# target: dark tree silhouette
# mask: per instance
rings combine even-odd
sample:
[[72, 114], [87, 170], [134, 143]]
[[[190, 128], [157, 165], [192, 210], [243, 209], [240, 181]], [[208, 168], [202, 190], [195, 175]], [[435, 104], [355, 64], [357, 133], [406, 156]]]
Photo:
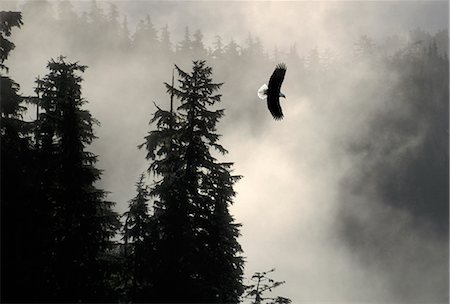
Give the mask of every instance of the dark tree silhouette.
[[23, 103], [23, 98], [19, 94], [20, 85], [2, 73], [8, 70], [4, 63], [14, 46], [14, 44], [6, 38], [11, 36], [12, 27], [20, 27], [22, 23], [21, 12], [7, 12], [1, 11], [0, 16], [0, 70], [1, 130], [1, 268], [1, 302], [29, 301], [38, 298], [42, 291], [43, 273], [43, 255], [45, 243], [41, 238], [43, 231], [40, 224], [46, 220], [38, 210], [36, 203], [37, 194], [36, 175], [33, 166], [35, 158], [32, 142], [32, 132], [33, 124], [24, 121], [21, 116], [26, 108]]
[[181, 79], [179, 89], [166, 83], [169, 92], [179, 99], [181, 103], [176, 113], [158, 109], [152, 121], [157, 123], [157, 130], [151, 132], [146, 138], [147, 158], [152, 161], [149, 171], [161, 176], [151, 192], [156, 198], [154, 218], [160, 238], [156, 241], [155, 252], [159, 258], [156, 264], [154, 290], [155, 300], [161, 302], [193, 302], [236, 303], [243, 290], [241, 282], [243, 261], [239, 254], [241, 249], [236, 239], [239, 234], [238, 226], [228, 212], [234, 193], [232, 186], [239, 176], [232, 176], [230, 171], [231, 163], [220, 163], [210, 154], [210, 147], [226, 154], [225, 149], [218, 143], [219, 135], [215, 133], [218, 120], [223, 116], [223, 110], [208, 111], [209, 107], [220, 101], [220, 95], [214, 94], [222, 85], [213, 83], [211, 78], [212, 70], [206, 66], [204, 61], [194, 61], [193, 72], [188, 74], [176, 66]]
[[108, 291], [104, 290], [107, 265], [103, 258], [105, 253], [111, 246], [111, 239], [119, 225], [117, 215], [112, 210], [113, 203], [106, 201], [104, 191], [96, 188], [94, 184], [100, 177], [100, 171], [95, 168], [96, 156], [84, 149], [94, 140], [93, 126], [96, 122], [88, 111], [81, 108], [86, 102], [81, 96], [81, 78], [78, 74], [87, 68], [76, 63], [68, 63], [61, 57], [56, 60], [51, 60], [48, 64], [49, 74], [39, 81], [38, 93], [42, 95], [39, 104], [44, 111], [39, 117], [37, 139], [44, 171], [43, 186], [47, 201], [51, 204], [52, 220], [52, 248], [50, 270], [52, 293], [55, 300], [64, 302], [91, 301], [105, 300], [108, 296]]
[[13, 50], [15, 46], [12, 42], [7, 39], [11, 34], [11, 29], [14, 27], [19, 27], [23, 24], [22, 20], [22, 16], [20, 12], [12, 12], [0, 11], [0, 69], [8, 70], [3, 63], [7, 58], [11, 50]]
[[268, 292], [272, 292], [272, 289], [276, 288], [285, 283], [285, 281], [275, 281], [267, 275], [275, 271], [275, 268], [265, 272], [256, 272], [251, 278], [252, 284], [245, 286], [246, 292], [244, 298], [254, 299], [253, 304], [260, 304], [264, 303], [271, 304], [288, 304], [292, 302], [290, 299], [283, 297], [279, 296], [275, 297], [268, 297], [264, 295]]
[[148, 277], [149, 263], [148, 259], [150, 253], [146, 243], [149, 230], [150, 218], [147, 203], [149, 199], [149, 192], [148, 188], [144, 183], [144, 175], [141, 175], [136, 185], [137, 194], [129, 203], [129, 210], [124, 213], [125, 222], [123, 227], [124, 255], [125, 259], [124, 282], [126, 293], [126, 300], [139, 301], [142, 291], [145, 286], [145, 277]]

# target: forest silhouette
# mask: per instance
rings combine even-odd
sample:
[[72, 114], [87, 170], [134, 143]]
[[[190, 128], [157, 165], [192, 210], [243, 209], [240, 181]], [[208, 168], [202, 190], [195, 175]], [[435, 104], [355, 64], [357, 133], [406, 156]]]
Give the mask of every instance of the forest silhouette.
[[[223, 119], [245, 120], [246, 116], [264, 113], [251, 131], [260, 134], [271, 118], [264, 105], [254, 110], [254, 104], [246, 102], [242, 81], [254, 88], [254, 99], [260, 83], [253, 75], [263, 75], [280, 61], [287, 62], [292, 86], [314, 99], [324, 100], [328, 93], [322, 89], [331, 83], [339, 83], [341, 75], [351, 67], [365, 67], [380, 72], [373, 78], [364, 79], [369, 93], [382, 84], [394, 93], [388, 96], [408, 110], [409, 115], [387, 109], [368, 122], [368, 137], [354, 138], [346, 148], [352, 154], [371, 161], [359, 164], [358, 174], [343, 181], [345, 189], [341, 194], [343, 200], [365, 192], [364, 185], [370, 184], [387, 206], [408, 212], [418, 226], [425, 218], [427, 229], [440, 236], [448, 236], [448, 32], [428, 33], [419, 29], [412, 30], [407, 41], [395, 36], [378, 43], [364, 35], [355, 40], [353, 53], [339, 59], [332, 50], [313, 49], [301, 58], [294, 45], [286, 52], [277, 49], [269, 55], [259, 38], [250, 35], [244, 45], [216, 36], [211, 47], [204, 44], [202, 31], [186, 27], [183, 39], [175, 43], [167, 25], [157, 29], [148, 15], [137, 23], [136, 31], [130, 31], [127, 20], [112, 3], [106, 9], [93, 0], [88, 11], [79, 14], [69, 2], [28, 1], [19, 12], [0, 12], [1, 51], [0, 55], [1, 91], [1, 302], [59, 302], [239, 303], [247, 299], [253, 303], [291, 303], [288, 298], [265, 296], [261, 293], [283, 284], [266, 277], [271, 271], [254, 274], [258, 284], [244, 285], [244, 253], [238, 241], [240, 227], [229, 210], [235, 196], [234, 184], [242, 177], [233, 173], [233, 163], [222, 161], [217, 155], [227, 154], [227, 149], [221, 145], [217, 124]], [[150, 129], [138, 148], [147, 152], [148, 170], [137, 177], [135, 196], [128, 201], [128, 210], [122, 215], [118, 214], [107, 193], [116, 189], [100, 189], [97, 182], [107, 173], [96, 167], [97, 156], [88, 149], [96, 139], [95, 130], [100, 124], [87, 109], [82, 91], [83, 73], [90, 66], [105, 67], [125, 59], [131, 67], [144, 66], [175, 75], [161, 80], [161, 75], [142, 80], [166, 88], [166, 95], [149, 95], [148, 102], [155, 100], [156, 111], [150, 119]], [[69, 54], [48, 59], [46, 75], [35, 75], [35, 95], [27, 96], [20, 93], [20, 85], [7, 75], [15, 66], [8, 66], [7, 58], [15, 51], [14, 35], [25, 29], [31, 13], [40, 31], [57, 27]], [[362, 240], [372, 232], [363, 227], [368, 224], [344, 210], [355, 207], [350, 199], [343, 207], [344, 220], [340, 228], [348, 243], [370, 253], [376, 245], [366, 245]], [[412, 150], [399, 149], [418, 134], [421, 139]], [[226, 100], [241, 100], [239, 110], [229, 109]], [[263, 278], [272, 283], [262, 290], [258, 283]], [[28, 37], [30, 43], [39, 43], [42, 37]], [[381, 244], [391, 241], [387, 237], [375, 240]], [[384, 161], [386, 154], [389, 159], [402, 159], [391, 163]], [[397, 76], [395, 83], [389, 83], [389, 76]], [[31, 121], [24, 118], [25, 113], [34, 117]]]

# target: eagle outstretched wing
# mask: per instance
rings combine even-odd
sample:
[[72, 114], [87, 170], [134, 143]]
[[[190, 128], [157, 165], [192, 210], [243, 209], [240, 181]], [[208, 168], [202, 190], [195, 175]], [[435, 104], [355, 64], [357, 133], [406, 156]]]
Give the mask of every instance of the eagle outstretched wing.
[[285, 76], [287, 68], [285, 64], [281, 63], [276, 66], [276, 67], [270, 78], [268, 86], [269, 90], [273, 90], [278, 92], [279, 93], [281, 89], [281, 86]]
[[287, 69], [285, 64], [282, 63], [277, 65], [275, 69], [270, 78], [268, 86], [267, 95], [267, 102], [268, 108], [272, 115], [277, 121], [283, 118], [283, 115], [279, 100], [281, 86], [284, 79], [285, 75]]

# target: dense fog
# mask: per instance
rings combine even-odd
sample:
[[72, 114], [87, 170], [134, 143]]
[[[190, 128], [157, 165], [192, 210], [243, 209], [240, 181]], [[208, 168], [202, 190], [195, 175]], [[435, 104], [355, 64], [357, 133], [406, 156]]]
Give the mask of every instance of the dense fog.
[[[195, 1], [129, 1], [1, 1], [0, 10], [14, 10], [23, 12], [23, 27], [14, 29], [11, 38], [16, 46], [6, 62], [10, 77], [20, 84], [22, 96], [32, 96], [36, 77], [45, 75], [47, 62], [60, 55], [89, 66], [83, 76], [82, 95], [89, 102], [85, 105], [102, 125], [95, 128], [96, 139], [88, 149], [99, 156], [98, 167], [104, 171], [97, 186], [109, 192], [108, 199], [115, 202], [118, 213], [125, 212], [134, 193], [136, 180], [149, 166], [144, 151], [137, 148], [154, 125], [148, 124], [156, 105], [168, 110], [170, 98], [163, 83], [171, 81], [174, 64], [189, 72], [193, 60], [204, 59], [213, 69], [213, 80], [224, 84], [220, 92], [225, 115], [218, 127], [221, 143], [230, 153], [218, 158], [234, 163], [233, 172], [244, 177], [235, 186], [237, 194], [231, 210], [237, 222], [242, 224], [240, 242], [243, 248], [246, 276], [275, 267], [274, 279], [287, 281], [275, 291], [297, 302], [448, 303], [448, 83], [448, 2], [372, 1], [285, 2]], [[285, 118], [280, 121], [273, 120], [264, 101], [257, 97], [257, 89], [267, 81], [279, 61], [288, 64], [282, 91], [287, 97], [281, 101]], [[34, 120], [36, 111], [31, 105], [25, 119]], [[151, 185], [154, 177], [148, 174], [146, 182]]]

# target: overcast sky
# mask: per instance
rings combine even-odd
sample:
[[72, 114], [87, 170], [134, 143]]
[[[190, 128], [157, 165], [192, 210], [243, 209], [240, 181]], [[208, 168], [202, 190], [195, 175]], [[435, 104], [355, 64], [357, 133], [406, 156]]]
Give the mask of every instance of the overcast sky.
[[[342, 208], [341, 193], [342, 181], [353, 170], [358, 159], [341, 148], [348, 139], [361, 134], [366, 122], [377, 109], [387, 106], [369, 99], [361, 100], [347, 100], [351, 90], [357, 89], [358, 78], [370, 77], [371, 71], [350, 71], [341, 77], [341, 89], [333, 91], [330, 100], [320, 102], [296, 90], [296, 79], [290, 78], [291, 72], [288, 67], [284, 89], [287, 99], [283, 106], [286, 118], [282, 121], [273, 121], [267, 111], [257, 111], [236, 123], [228, 116], [219, 127], [219, 133], [223, 134], [222, 143], [229, 151], [226, 160], [234, 162], [234, 172], [245, 177], [236, 185], [237, 195], [232, 211], [237, 222], [242, 223], [240, 243], [243, 247], [246, 260], [246, 275], [276, 267], [273, 279], [287, 281], [276, 293], [291, 298], [294, 303], [351, 303], [364, 301], [379, 302], [407, 302], [412, 297], [392, 288], [392, 275], [386, 267], [367, 262], [343, 241], [337, 228], [343, 220], [340, 213]], [[314, 2], [294, 1], [285, 2], [197, 1], [167, 2], [131, 1], [114, 1], [130, 21], [130, 29], [134, 30], [137, 21], [148, 13], [157, 28], [168, 25], [173, 41], [179, 41], [183, 37], [185, 25], [202, 31], [207, 44], [220, 34], [227, 43], [231, 38], [243, 44], [249, 33], [259, 37], [270, 52], [275, 47], [286, 50], [295, 42], [301, 56], [316, 47], [322, 49], [331, 48], [339, 53], [351, 49], [355, 40], [363, 33], [377, 40], [394, 34], [403, 35], [418, 27], [433, 33], [448, 28], [448, 3], [444, 1], [344, 1]], [[127, 92], [121, 84], [142, 72], [142, 67], [135, 65], [120, 67], [124, 78], [114, 79], [115, 67], [91, 65], [84, 76], [83, 94], [90, 102], [89, 107], [93, 114], [102, 124], [96, 132], [98, 137], [91, 150], [100, 156], [99, 167], [105, 171], [100, 186], [111, 192], [110, 198], [118, 203], [117, 210], [122, 213], [127, 207], [127, 201], [134, 196], [134, 185], [139, 175], [148, 165], [144, 158], [144, 152], [136, 149], [149, 129], [148, 122], [154, 107], [149, 101], [165, 95], [164, 86], [146, 87], [146, 79], [132, 82], [133, 86], [145, 88], [138, 92]], [[7, 63], [11, 77], [21, 85], [23, 94], [31, 94], [36, 74], [45, 75], [45, 61], [65, 50], [65, 46], [42, 41], [47, 47], [37, 47], [38, 52], [29, 54], [26, 38], [16, 28], [12, 37], [17, 46]], [[446, 244], [417, 232], [413, 240], [386, 249], [401, 252], [414, 249], [420, 243], [419, 254], [430, 260], [424, 273], [429, 276], [441, 266], [432, 260]], [[257, 87], [247, 87], [243, 83], [243, 99], [253, 103], [252, 107], [266, 107], [256, 97]], [[433, 286], [416, 283], [417, 290], [408, 290], [413, 295], [424, 294], [433, 300]], [[368, 215], [388, 212], [374, 202], [361, 214]], [[228, 100], [224, 94], [223, 106], [231, 111], [239, 111], [239, 101]], [[267, 74], [255, 76], [261, 84], [268, 79], [273, 67], [266, 67]], [[21, 2], [1, 2], [0, 9], [19, 7]], [[73, 1], [77, 9], [88, 9], [89, 1]], [[33, 33], [31, 21], [24, 20], [23, 32]], [[171, 71], [169, 67], [161, 72], [167, 82]], [[257, 124], [265, 129], [255, 133], [252, 126]], [[408, 221], [401, 213], [394, 221]], [[368, 206], [374, 198], [366, 197], [364, 203]], [[395, 279], [401, 278], [400, 267], [395, 275]], [[411, 272], [420, 279], [421, 273]], [[379, 231], [385, 233], [381, 224]]]

